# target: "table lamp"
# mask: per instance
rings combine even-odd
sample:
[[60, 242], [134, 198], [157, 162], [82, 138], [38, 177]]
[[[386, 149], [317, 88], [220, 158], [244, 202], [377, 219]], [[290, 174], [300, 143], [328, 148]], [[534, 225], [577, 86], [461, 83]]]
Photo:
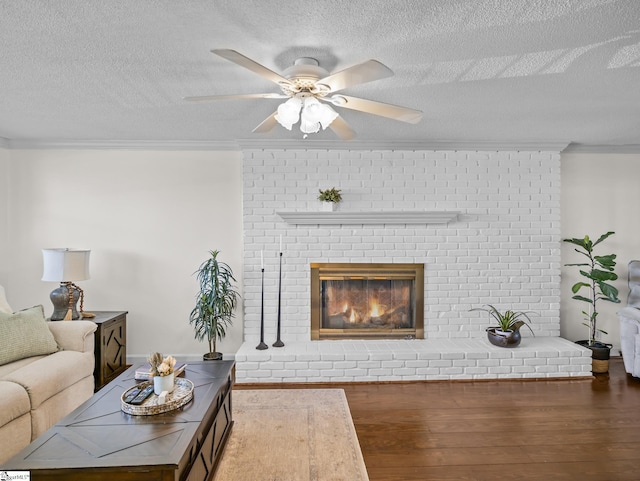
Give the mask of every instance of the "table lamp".
[[[42, 281], [53, 281], [60, 282], [60, 286], [51, 292], [50, 298], [54, 307], [54, 311], [50, 318], [52, 321], [63, 320], [75, 320], [81, 317], [85, 318], [96, 317], [92, 314], [83, 311], [84, 297], [84, 292], [72, 281], [89, 280], [89, 264], [90, 250], [65, 248], [42, 249], [43, 255], [43, 274]], [[80, 314], [76, 306], [80, 299]]]

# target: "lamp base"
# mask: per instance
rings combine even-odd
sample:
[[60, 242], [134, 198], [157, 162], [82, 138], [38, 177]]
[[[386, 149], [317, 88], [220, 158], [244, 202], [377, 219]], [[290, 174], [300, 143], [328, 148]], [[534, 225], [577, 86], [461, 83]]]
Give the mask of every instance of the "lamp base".
[[[50, 297], [54, 310], [50, 318], [52, 321], [67, 320], [74, 320], [79, 319], [80, 316], [77, 310], [77, 303], [80, 297], [80, 290], [74, 286], [63, 282], [59, 287], [55, 289], [51, 292]], [[70, 295], [73, 297], [70, 303]]]

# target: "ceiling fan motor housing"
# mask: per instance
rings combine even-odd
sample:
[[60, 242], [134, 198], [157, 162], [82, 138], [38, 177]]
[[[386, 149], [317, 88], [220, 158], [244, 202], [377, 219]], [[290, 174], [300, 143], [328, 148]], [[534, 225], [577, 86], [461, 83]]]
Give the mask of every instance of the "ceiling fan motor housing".
[[[283, 76], [287, 78], [290, 82], [289, 84], [280, 84], [281, 88], [285, 94], [290, 95], [305, 91], [310, 92], [316, 95], [322, 93], [323, 89], [316, 84], [317, 80], [327, 77], [330, 73], [318, 65], [320, 64], [316, 59], [309, 57], [302, 57], [295, 60], [294, 65], [288, 68], [283, 72]], [[327, 93], [329, 89], [327, 86]]]

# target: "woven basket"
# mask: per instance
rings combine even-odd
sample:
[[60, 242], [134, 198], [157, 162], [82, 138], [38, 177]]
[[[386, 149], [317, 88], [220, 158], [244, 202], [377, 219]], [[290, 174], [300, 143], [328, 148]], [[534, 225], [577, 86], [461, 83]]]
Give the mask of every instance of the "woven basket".
[[608, 372], [609, 368], [609, 360], [602, 360], [592, 359], [592, 372], [595, 373], [604, 373]]

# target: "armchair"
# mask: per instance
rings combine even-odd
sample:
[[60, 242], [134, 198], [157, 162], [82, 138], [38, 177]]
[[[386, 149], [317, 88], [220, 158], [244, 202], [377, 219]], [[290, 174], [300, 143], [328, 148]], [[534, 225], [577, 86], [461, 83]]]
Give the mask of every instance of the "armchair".
[[626, 307], [619, 311], [618, 314], [620, 325], [621, 349], [623, 359], [626, 372], [635, 377], [640, 377], [640, 260], [633, 260], [629, 262], [628, 270], [629, 274], [629, 287], [630, 291]]

